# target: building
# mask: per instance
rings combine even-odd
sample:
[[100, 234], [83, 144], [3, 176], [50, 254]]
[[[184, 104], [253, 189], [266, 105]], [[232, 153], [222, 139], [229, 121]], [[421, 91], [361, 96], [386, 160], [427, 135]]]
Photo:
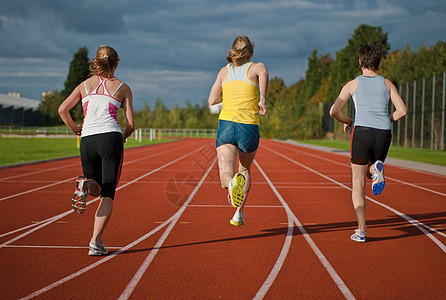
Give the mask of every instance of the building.
[[39, 121], [39, 117], [38, 108], [41, 101], [21, 97], [19, 93], [15, 92], [11, 92], [7, 94], [0, 94], [0, 125], [38, 125]]

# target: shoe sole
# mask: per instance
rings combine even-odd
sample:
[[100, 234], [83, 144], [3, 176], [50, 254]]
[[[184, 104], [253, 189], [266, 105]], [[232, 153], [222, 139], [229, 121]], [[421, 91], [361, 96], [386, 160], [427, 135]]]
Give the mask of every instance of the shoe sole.
[[245, 177], [241, 174], [236, 174], [235, 178], [230, 194], [231, 203], [234, 208], [240, 207], [243, 203], [244, 199], [243, 189], [245, 182]]
[[363, 243], [367, 241], [365, 239], [361, 240], [363, 239], [358, 239], [351, 237], [351, 240], [357, 242]]
[[108, 252], [95, 251], [91, 251], [91, 249], [88, 254], [90, 256], [103, 256], [108, 254]]
[[244, 225], [246, 224], [243, 222], [237, 222], [231, 219], [230, 221], [230, 225], [231, 224], [237, 227]]
[[79, 197], [76, 193], [73, 195], [72, 202], [72, 207], [75, 212], [79, 214], [81, 214], [85, 211], [86, 205], [86, 198], [84, 195], [80, 196]]
[[72, 207], [75, 212], [79, 214], [81, 214], [85, 211], [86, 205], [86, 198], [88, 194], [88, 187], [87, 190], [87, 194], [86, 196], [84, 192], [80, 195], [79, 196], [80, 191], [84, 190], [84, 184], [87, 179], [85, 176], [79, 176], [76, 180], [76, 189], [74, 194], [72, 198]]
[[379, 195], [383, 190], [385, 186], [385, 181], [383, 173], [384, 166], [382, 162], [378, 162], [374, 167], [375, 173], [376, 173], [378, 177], [377, 181], [372, 183], [372, 191], [374, 195]]

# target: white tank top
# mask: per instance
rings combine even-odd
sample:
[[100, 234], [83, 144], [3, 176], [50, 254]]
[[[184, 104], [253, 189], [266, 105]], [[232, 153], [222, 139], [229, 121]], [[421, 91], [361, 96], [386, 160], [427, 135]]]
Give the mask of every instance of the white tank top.
[[[105, 84], [108, 78], [104, 79], [98, 76], [99, 84], [90, 92], [89, 92], [86, 85], [86, 80], [84, 84], [87, 95], [82, 99], [82, 103], [84, 118], [81, 136], [82, 137], [98, 134], [112, 132], [121, 132], [120, 124], [117, 119], [117, 113], [122, 103], [113, 97], [123, 84], [122, 82], [112, 94], [108, 91]], [[103, 93], [99, 94], [98, 90], [102, 85]]]

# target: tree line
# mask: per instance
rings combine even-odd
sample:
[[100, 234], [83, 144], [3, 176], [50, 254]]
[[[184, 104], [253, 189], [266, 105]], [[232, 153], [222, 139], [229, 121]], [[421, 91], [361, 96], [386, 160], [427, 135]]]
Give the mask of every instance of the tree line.
[[[308, 58], [308, 65], [304, 78], [287, 87], [280, 77], [271, 78], [267, 95], [268, 114], [261, 118], [261, 135], [266, 138], [295, 139], [322, 138], [328, 133], [338, 138], [343, 128], [328, 115], [328, 110], [336, 98], [342, 86], [347, 82], [360, 74], [357, 52], [361, 45], [369, 43], [378, 43], [384, 45], [384, 57], [381, 63], [380, 71], [382, 75], [398, 85], [417, 79], [446, 71], [446, 42], [440, 40], [433, 46], [421, 45], [416, 52], [408, 46], [400, 50], [390, 51], [390, 46], [388, 42], [388, 33], [382, 31], [382, 27], [363, 24], [357, 27], [347, 42], [345, 47], [336, 52], [334, 58], [327, 54], [319, 54], [315, 48]], [[140, 128], [216, 128], [218, 123], [218, 115], [211, 113], [206, 101], [200, 104], [193, 104], [189, 101], [185, 101], [185, 107], [175, 106], [169, 109], [165, 105], [161, 99], [157, 99], [153, 109], [146, 103], [142, 109], [135, 112], [135, 125]], [[57, 90], [48, 92], [43, 95], [39, 111], [43, 117], [41, 122], [47, 125], [57, 125], [62, 124], [56, 109], [78, 84], [89, 77], [89, 67], [88, 50], [83, 46], [75, 53], [70, 65], [69, 72], [62, 91]], [[82, 122], [82, 109], [80, 102], [72, 111], [72, 115], [75, 121]], [[118, 115], [120, 123], [124, 120], [122, 109]], [[353, 111], [351, 105], [343, 109]]]

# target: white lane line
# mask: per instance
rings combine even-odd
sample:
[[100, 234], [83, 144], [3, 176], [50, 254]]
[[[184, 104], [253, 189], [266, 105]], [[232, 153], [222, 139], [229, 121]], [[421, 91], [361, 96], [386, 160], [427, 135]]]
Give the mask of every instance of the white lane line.
[[[65, 246], [47, 245], [8, 245], [3, 248], [28, 248], [47, 249], [89, 249], [89, 247], [87, 246]], [[108, 249], [120, 249], [123, 247], [113, 247], [107, 246]]]
[[[192, 205], [192, 204], [187, 207], [209, 208], [229, 208], [233, 209], [232, 205], [228, 204], [229, 205]], [[250, 208], [283, 208], [283, 206], [264, 205], [246, 205], [243, 207]]]
[[[33, 232], [46, 226], [56, 221], [65, 216], [74, 212], [72, 209], [68, 211], [53, 217], [40, 222], [35, 225], [39, 225], [38, 226], [10, 240], [0, 244], [0, 248], [1, 248], [26, 236]], [[164, 165], [148, 172], [135, 179], [124, 184], [120, 186], [116, 189], [117, 191], [123, 188], [140, 180], [145, 177], [150, 175], [176, 162], [196, 152], [201, 150], [204, 146], [192, 152], [190, 152]], [[87, 206], [101, 199], [98, 197], [94, 199], [87, 202]], [[13, 232], [21, 231], [19, 229]]]
[[[256, 167], [257, 166], [264, 177], [267, 181], [271, 188], [278, 198], [285, 209], [287, 213], [287, 215], [291, 216], [294, 222], [312, 249], [339, 289], [346, 299], [355, 299], [355, 298], [343, 281], [314, 242], [298, 219], [289, 207], [286, 202], [278, 191], [272, 183], [270, 179], [255, 160]], [[280, 266], [278, 271], [273, 268], [270, 275], [260, 289], [256, 295], [254, 299], [262, 299], [265, 295], [267, 291], [272, 284], [277, 274], [280, 269]]]
[[70, 181], [72, 181], [76, 178], [74, 177], [66, 179], [63, 179], [65, 180], [55, 182], [47, 185], [41, 186], [37, 188], [32, 189], [22, 192], [8, 196], [1, 198], [0, 197], [0, 201], [3, 201], [12, 198], [17, 197], [22, 195], [27, 194], [40, 190], [48, 188], [56, 185]]
[[43, 169], [45, 168], [39, 170], [26, 173], [23, 173], [12, 176], [1, 178], [0, 177], [0, 181], [4, 181], [20, 177], [26, 176], [33, 175], [44, 172], [49, 172], [65, 168], [70, 168], [77, 165], [80, 165], [80, 161], [76, 163], [67, 165], [63, 165], [63, 166], [46, 169]]
[[151, 263], [161, 247], [169, 235], [188, 205], [190, 203], [208, 175], [214, 165], [215, 165], [216, 159], [214, 160], [206, 172], [203, 176], [198, 184], [184, 203], [180, 209], [175, 215], [175, 217], [170, 223], [168, 227], [158, 241], [154, 247], [150, 252], [142, 264], [128, 284], [118, 299], [121, 300], [128, 299], [131, 295]]
[[[72, 181], [77, 177], [74, 177], [60, 181], [55, 182], [51, 184], [46, 185], [19, 193], [8, 196], [1, 198], [0, 197], [0, 201], [3, 201], [12, 198], [44, 189], [60, 184], [70, 181]], [[178, 149], [174, 148], [161, 153], [157, 153], [150, 156], [146, 156], [142, 158], [133, 160], [134, 161], [124, 162], [123, 166], [124, 165], [131, 164], [142, 160], [146, 160], [156, 156], [162, 155]], [[47, 169], [51, 171], [53, 169]], [[200, 149], [204, 147], [204, 146], [200, 148]]]
[[259, 165], [256, 160], [253, 161], [262, 174], [270, 186], [273, 191], [275, 192], [282, 204], [281, 208], [285, 209], [287, 216], [288, 224], [288, 228], [284, 244], [280, 253], [270, 273], [258, 291], [253, 299], [258, 300], [263, 299], [275, 280], [282, 267], [290, 249], [294, 230], [293, 215], [291, 211], [285, 202], [281, 200], [281, 197], [269, 179]]
[[[430, 189], [423, 187], [417, 184], [411, 183], [394, 178], [386, 175], [385, 178], [393, 180], [401, 184], [407, 185], [422, 190], [440, 195], [446, 197], [445, 193], [440, 192]], [[321, 160], [327, 161], [331, 163], [336, 164], [350, 169], [350, 165], [348, 164], [343, 163], [331, 160], [324, 157], [319, 156], [315, 154], [308, 153], [304, 151], [300, 151], [293, 148], [287, 147], [283, 145], [281, 145], [282, 147], [295, 151], [297, 151], [306, 155], [317, 158]], [[434, 176], [438, 176], [438, 175], [430, 173], [424, 173], [426, 174]]]
[[[27, 296], [20, 299], [30, 299], [38, 296], [75, 278], [100, 265], [110, 260], [120, 254], [130, 249], [148, 238], [170, 224], [172, 222], [177, 220], [184, 210], [180, 210], [178, 211], [166, 221], [155, 228], [154, 229], [133, 242], [103, 258], [70, 275], [63, 278], [39, 290], [34, 292]], [[191, 152], [177, 159], [178, 160], [191, 154]], [[202, 148], [200, 148], [196, 151], [198, 151]]]
[[[366, 195], [366, 199], [382, 207], [383, 207], [401, 217], [409, 222], [417, 228], [433, 241], [433, 242], [439, 246], [442, 251], [446, 253], [446, 246], [440, 241], [425, 229], [427, 229], [430, 231], [446, 237], [446, 234], [435, 229], [396, 210], [387, 205], [384, 204], [367, 196]], [[320, 176], [332, 182], [337, 184], [350, 191], [351, 191], [351, 188], [323, 174], [311, 168], [288, 157], [268, 147], [264, 146], [262, 147], [289, 161], [306, 169], [311, 172]]]

